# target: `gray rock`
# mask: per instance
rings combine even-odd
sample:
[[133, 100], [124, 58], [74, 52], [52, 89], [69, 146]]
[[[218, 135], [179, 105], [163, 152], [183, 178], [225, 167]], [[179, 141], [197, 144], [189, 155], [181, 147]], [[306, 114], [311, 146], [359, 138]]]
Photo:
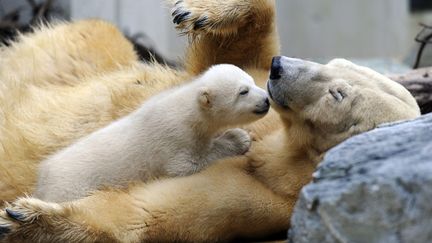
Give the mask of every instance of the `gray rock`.
[[388, 124], [369, 132], [351, 138], [329, 151], [314, 174], [314, 181], [303, 188], [293, 214], [289, 236], [289, 242], [321, 243], [328, 242], [365, 242], [369, 243], [378, 242], [401, 243], [432, 242], [432, 114], [423, 116], [415, 120], [401, 123]]

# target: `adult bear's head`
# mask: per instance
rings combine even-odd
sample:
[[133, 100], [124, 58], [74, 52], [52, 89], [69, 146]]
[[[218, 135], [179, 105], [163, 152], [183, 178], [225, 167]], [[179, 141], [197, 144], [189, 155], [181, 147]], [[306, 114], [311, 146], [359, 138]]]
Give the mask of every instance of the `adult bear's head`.
[[313, 146], [320, 152], [324, 152], [333, 146], [353, 135], [370, 130], [382, 123], [414, 118], [420, 115], [419, 108], [414, 98], [403, 86], [368, 68], [358, 66], [346, 60], [336, 59], [325, 65], [293, 58], [279, 56], [273, 58], [271, 69], [270, 78], [267, 84], [268, 93], [272, 101], [272, 107], [278, 111], [285, 123], [291, 126], [299, 126], [308, 133], [313, 140]]

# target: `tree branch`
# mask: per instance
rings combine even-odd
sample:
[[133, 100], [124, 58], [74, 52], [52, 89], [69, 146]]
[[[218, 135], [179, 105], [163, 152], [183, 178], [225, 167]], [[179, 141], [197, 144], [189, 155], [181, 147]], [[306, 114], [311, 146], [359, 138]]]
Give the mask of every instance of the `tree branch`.
[[432, 67], [428, 67], [426, 68], [422, 68], [413, 70], [405, 74], [401, 75], [390, 75], [389, 78], [400, 83], [401, 84], [410, 91], [417, 101], [421, 109], [422, 114], [432, 112]]

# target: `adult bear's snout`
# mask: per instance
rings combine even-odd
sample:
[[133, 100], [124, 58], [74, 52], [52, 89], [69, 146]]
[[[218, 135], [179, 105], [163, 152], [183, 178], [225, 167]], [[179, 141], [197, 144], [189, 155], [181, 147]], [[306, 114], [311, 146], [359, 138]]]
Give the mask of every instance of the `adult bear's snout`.
[[272, 60], [271, 68], [270, 73], [270, 80], [275, 81], [295, 81], [299, 76], [300, 72], [307, 72], [309, 69], [308, 62], [300, 59], [295, 58], [291, 58], [283, 56], [275, 56]]

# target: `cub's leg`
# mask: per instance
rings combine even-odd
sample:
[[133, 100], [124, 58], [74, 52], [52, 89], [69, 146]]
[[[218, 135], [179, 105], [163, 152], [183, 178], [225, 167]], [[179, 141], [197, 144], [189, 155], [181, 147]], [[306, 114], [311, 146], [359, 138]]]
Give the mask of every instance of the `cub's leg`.
[[172, 161], [170, 165], [167, 168], [167, 172], [170, 177], [184, 176], [193, 174], [198, 172], [212, 163], [218, 160], [234, 156], [245, 154], [249, 150], [251, 143], [251, 138], [248, 132], [244, 130], [239, 128], [231, 129], [226, 131], [222, 134], [213, 140], [210, 148], [205, 151], [205, 157], [201, 157], [196, 163], [190, 161], [188, 157], [184, 159], [177, 158], [176, 161]]
[[182, 0], [173, 2], [173, 10], [172, 8], [173, 21], [178, 29], [184, 33], [190, 36], [192, 41], [187, 53], [186, 60], [186, 67], [189, 72], [196, 74], [200, 73], [212, 65], [220, 63], [230, 63], [241, 67], [269, 69], [271, 58], [278, 53], [279, 49], [278, 38], [275, 27], [275, 13], [274, 0], [228, 0], [224, 1], [204, 0]]
[[6, 241], [20, 241], [61, 242], [78, 240], [103, 242], [107, 241], [134, 242], [168, 242], [177, 241], [200, 242], [221, 241], [240, 236], [256, 237], [286, 229], [288, 225], [291, 205], [249, 175], [246, 169], [248, 162], [245, 157], [218, 162], [200, 173], [187, 177], [173, 178], [133, 187], [128, 192], [118, 191], [98, 192], [92, 196], [66, 204], [53, 204], [29, 198], [19, 200], [0, 212], [0, 231]]

